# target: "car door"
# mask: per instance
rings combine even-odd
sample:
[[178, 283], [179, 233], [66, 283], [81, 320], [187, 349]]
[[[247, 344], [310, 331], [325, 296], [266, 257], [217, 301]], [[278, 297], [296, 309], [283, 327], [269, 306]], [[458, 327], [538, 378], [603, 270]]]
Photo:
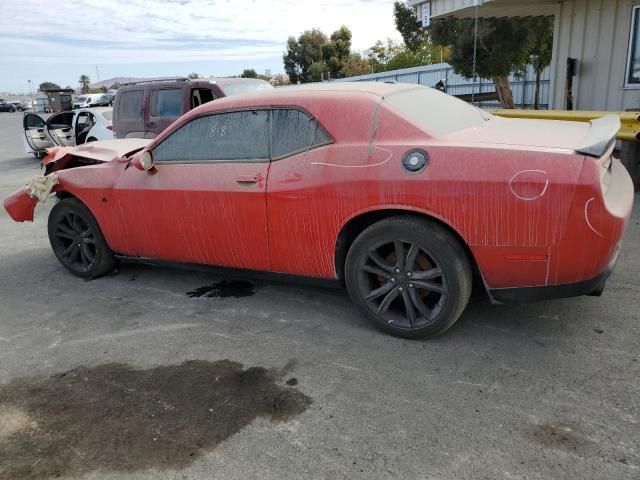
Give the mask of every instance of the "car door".
[[269, 140], [268, 136], [269, 114], [266, 110], [244, 110], [196, 117], [173, 132], [151, 150], [156, 164], [151, 172], [130, 168], [124, 171], [113, 189], [117, 204], [113, 225], [118, 225], [117, 231], [106, 233], [113, 250], [123, 254], [181, 262], [260, 270], [268, 270], [270, 266], [268, 251], [266, 207], [266, 182], [269, 166]]
[[95, 123], [94, 115], [92, 113], [85, 111], [81, 111], [76, 114], [74, 125], [76, 144], [79, 145], [85, 143], [89, 135], [91, 129]]
[[185, 90], [181, 87], [171, 86], [173, 87], [153, 87], [149, 89], [148, 112], [145, 125], [145, 130], [149, 133], [154, 134], [148, 138], [153, 138], [159, 134], [170, 125], [185, 112], [185, 103], [184, 94]]
[[26, 113], [23, 118], [23, 127], [25, 140], [30, 150], [36, 152], [55, 146], [54, 141], [48, 136], [46, 121], [41, 116], [34, 113]]
[[57, 145], [64, 146], [75, 146], [75, 134], [73, 129], [75, 112], [71, 111], [65, 111], [52, 115], [46, 120], [47, 130], [51, 138]]

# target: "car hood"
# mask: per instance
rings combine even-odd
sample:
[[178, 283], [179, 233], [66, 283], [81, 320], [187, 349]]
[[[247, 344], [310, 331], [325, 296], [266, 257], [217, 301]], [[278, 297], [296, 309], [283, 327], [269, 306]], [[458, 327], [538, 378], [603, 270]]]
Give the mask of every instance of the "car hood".
[[48, 171], [53, 171], [62, 169], [67, 161], [71, 158], [78, 157], [100, 163], [118, 160], [135, 152], [145, 147], [151, 140], [147, 139], [129, 138], [131, 139], [117, 139], [92, 142], [75, 147], [56, 147], [47, 149], [47, 155], [43, 161], [43, 165], [46, 166]]
[[483, 124], [450, 134], [448, 138], [453, 140], [470, 143], [517, 146], [526, 147], [554, 148], [575, 150], [580, 147], [590, 131], [591, 127], [590, 123], [532, 119], [513, 119], [494, 116]]

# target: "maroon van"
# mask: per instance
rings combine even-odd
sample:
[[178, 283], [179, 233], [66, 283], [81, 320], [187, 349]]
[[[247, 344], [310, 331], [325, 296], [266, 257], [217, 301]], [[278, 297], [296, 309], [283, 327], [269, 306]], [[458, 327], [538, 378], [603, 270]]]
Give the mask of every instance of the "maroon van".
[[118, 89], [115, 100], [113, 114], [113, 129], [115, 138], [154, 138], [184, 113], [202, 104], [221, 97], [274, 88], [265, 80], [241, 78], [191, 79], [185, 77], [152, 79], [125, 84]]

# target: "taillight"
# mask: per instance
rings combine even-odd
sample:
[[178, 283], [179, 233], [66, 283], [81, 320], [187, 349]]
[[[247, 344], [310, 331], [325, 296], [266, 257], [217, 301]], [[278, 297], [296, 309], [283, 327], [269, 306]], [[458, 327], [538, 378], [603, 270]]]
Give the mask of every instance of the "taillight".
[[111, 131], [113, 130], [113, 129], [112, 125], [107, 125], [106, 128]]

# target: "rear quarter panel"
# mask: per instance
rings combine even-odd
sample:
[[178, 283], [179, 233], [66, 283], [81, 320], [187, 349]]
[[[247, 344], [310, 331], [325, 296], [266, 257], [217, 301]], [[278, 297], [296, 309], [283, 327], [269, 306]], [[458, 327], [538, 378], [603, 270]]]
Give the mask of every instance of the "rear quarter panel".
[[[459, 234], [469, 247], [487, 284], [495, 288], [503, 286], [525, 286], [545, 284], [548, 275], [549, 249], [560, 240], [565, 230], [583, 158], [561, 150], [489, 147], [479, 144], [452, 144], [443, 139], [433, 139], [383, 106], [374, 129], [375, 106], [337, 103], [330, 108], [317, 110], [315, 105], [308, 105], [330, 133], [341, 132], [335, 144], [272, 163], [268, 185], [268, 208], [271, 257], [273, 270], [331, 278], [337, 275], [334, 256], [336, 241], [343, 226], [352, 218], [370, 211], [395, 209], [422, 213], [441, 220]], [[419, 174], [408, 174], [401, 168], [401, 159], [411, 148], [423, 148], [429, 153], [429, 166]], [[360, 140], [373, 131], [375, 139], [371, 145]]]

